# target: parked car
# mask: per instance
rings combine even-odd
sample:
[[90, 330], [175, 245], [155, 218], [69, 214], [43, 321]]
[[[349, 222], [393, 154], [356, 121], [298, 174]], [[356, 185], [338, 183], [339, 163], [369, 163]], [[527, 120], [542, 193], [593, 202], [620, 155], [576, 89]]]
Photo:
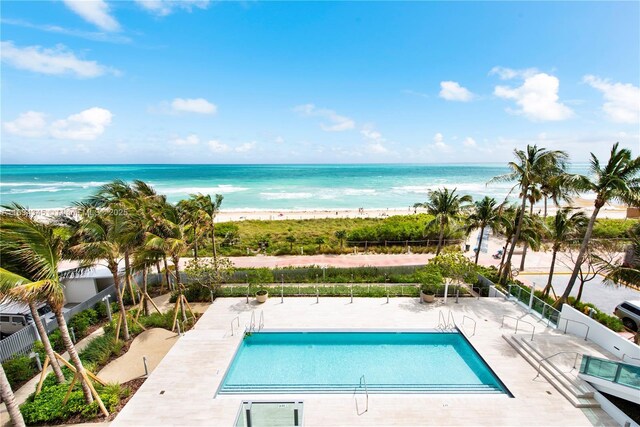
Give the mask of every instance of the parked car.
[[[20, 303], [4, 303], [0, 305], [0, 338], [3, 338], [16, 332], [34, 322], [28, 305]], [[43, 320], [50, 321], [54, 316], [49, 306], [43, 303], [38, 306], [37, 310]]]
[[635, 300], [633, 301], [626, 301], [618, 305], [614, 310], [614, 314], [621, 319], [625, 327], [633, 331], [638, 331], [640, 327], [640, 300]]

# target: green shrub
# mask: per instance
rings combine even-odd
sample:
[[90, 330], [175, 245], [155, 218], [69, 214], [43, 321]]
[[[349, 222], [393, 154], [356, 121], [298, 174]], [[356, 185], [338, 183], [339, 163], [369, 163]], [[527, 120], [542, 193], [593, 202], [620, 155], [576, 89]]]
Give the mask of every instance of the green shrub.
[[147, 328], [158, 328], [171, 329], [174, 315], [174, 310], [172, 309], [165, 313], [159, 313], [155, 312], [151, 313], [147, 316], [141, 316], [139, 320], [141, 324]]
[[60, 354], [66, 351], [62, 337], [61, 333], [57, 328], [56, 330], [49, 334], [49, 340], [51, 344], [53, 349]]
[[33, 348], [33, 352], [35, 352], [39, 357], [42, 364], [44, 364], [44, 363], [46, 356], [44, 345], [41, 341], [36, 341], [34, 344]]
[[[31, 425], [35, 424], [56, 423], [67, 420], [73, 416], [80, 416], [86, 420], [94, 418], [100, 413], [97, 402], [86, 405], [82, 390], [78, 384], [71, 393], [66, 404], [62, 404], [68, 389], [68, 384], [52, 384], [42, 390], [37, 396], [31, 395], [20, 408], [26, 424]], [[97, 390], [106, 408], [110, 413], [115, 410], [120, 401], [129, 391], [117, 385], [108, 385], [103, 387], [97, 385]]]
[[102, 365], [107, 362], [112, 355], [118, 355], [122, 349], [123, 343], [121, 340], [115, 341], [115, 337], [111, 334], [105, 334], [92, 340], [79, 354], [80, 358], [83, 363], [92, 363], [98, 365]]
[[30, 379], [38, 373], [35, 361], [29, 357], [24, 355], [16, 355], [11, 358], [3, 362], [2, 365], [9, 382], [13, 388], [15, 385], [21, 384]]

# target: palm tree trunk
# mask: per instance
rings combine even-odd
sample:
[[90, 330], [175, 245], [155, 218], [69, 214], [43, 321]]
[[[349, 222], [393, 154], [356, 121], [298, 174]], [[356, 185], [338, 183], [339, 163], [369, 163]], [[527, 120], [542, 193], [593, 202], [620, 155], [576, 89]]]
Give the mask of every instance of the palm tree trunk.
[[502, 270], [506, 255], [508, 251], [510, 237], [505, 243], [504, 249], [502, 254], [501, 261], [499, 265], [498, 271], [500, 275], [502, 274]]
[[59, 383], [65, 383], [65, 378], [62, 372], [58, 361], [55, 356], [48, 336], [34, 302], [29, 302], [29, 306], [32, 316], [40, 337], [40, 341], [41, 341], [44, 347], [46, 355], [49, 357], [51, 367]]
[[601, 206], [597, 206], [601, 203], [597, 199], [596, 201], [595, 208], [591, 217], [580, 248], [571, 277], [563, 294], [558, 300], [554, 306], [559, 307], [566, 302], [576, 281], [587, 250], [588, 244], [592, 234], [594, 225]]
[[216, 247], [215, 230], [215, 226], [214, 219], [212, 219], [211, 234], [213, 250], [213, 257], [214, 261], [217, 261], [217, 251]]
[[63, 342], [68, 353], [72, 364], [73, 364], [77, 371], [77, 373], [81, 375], [80, 379], [86, 403], [89, 404], [93, 402], [93, 398], [91, 391], [82, 374], [85, 370], [74, 345], [71, 340], [65, 319], [61, 309], [56, 309], [54, 311]]
[[544, 198], [544, 218], [548, 217], [547, 216], [547, 211], [548, 199], [545, 195]]
[[123, 339], [127, 342], [130, 338], [127, 320], [126, 319], [126, 312], [121, 292], [120, 291], [120, 280], [118, 274], [117, 265], [111, 268], [111, 271], [113, 276], [115, 289], [116, 291], [116, 296], [118, 303], [121, 318]]
[[[179, 265], [179, 257], [173, 257], [172, 260], [174, 264], [176, 277], [176, 287], [179, 291], [179, 292], [180, 297], [183, 293], [183, 290], [181, 285]], [[183, 302], [180, 304], [181, 310], [181, 315], [184, 323], [187, 319], [186, 314], [185, 304]]]
[[193, 226], [194, 240], [194, 259], [197, 260], [198, 260], [198, 245], [197, 226], [195, 222], [194, 222]]
[[[525, 261], [527, 253], [528, 247], [528, 243], [524, 242], [523, 254], [522, 254], [520, 266], [519, 271], [523, 271], [525, 267]], [[530, 205], [530, 215], [532, 218], [533, 212], [533, 201]]]
[[441, 224], [437, 248], [436, 252], [436, 256], [438, 256], [441, 250], [444, 234], [444, 224]]
[[500, 276], [500, 281], [503, 285], [505, 283], [511, 269], [511, 262], [514, 251], [521, 232], [526, 204], [527, 196], [527, 189], [525, 189], [523, 193], [522, 200], [521, 208], [519, 214], [515, 232], [512, 241], [507, 258]]
[[[169, 289], [172, 289], [169, 272], [167, 258], [165, 254], [163, 254], [163, 260], [165, 272], [165, 278], [167, 285]], [[162, 292], [162, 287], [161, 290]]]
[[131, 272], [129, 255], [128, 251], [125, 251], [124, 255], [125, 269], [125, 283], [126, 289], [128, 289], [131, 295], [131, 297], [133, 304], [136, 304], [136, 298], [133, 289], [131, 281], [131, 276], [130, 278]]
[[547, 283], [544, 289], [543, 290], [543, 296], [545, 299], [548, 295], [551, 289], [553, 276], [554, 272], [555, 264], [557, 253], [557, 249], [554, 247], [552, 254], [552, 258], [551, 263], [550, 270]]
[[2, 398], [2, 400], [5, 404], [11, 420], [14, 426], [19, 427], [24, 427], [25, 423], [21, 413], [15, 399], [15, 397], [10, 385], [7, 377], [4, 370], [0, 363], [0, 395]]
[[142, 272], [143, 285], [144, 293], [143, 297], [144, 301], [143, 312], [145, 316], [149, 316], [148, 301], [147, 302], [148, 294], [148, 281], [147, 266], [144, 266]]
[[483, 241], [483, 237], [485, 226], [483, 225], [480, 230], [480, 236], [478, 245], [475, 258], [475, 264], [477, 265], [478, 263], [479, 255], [481, 247]]

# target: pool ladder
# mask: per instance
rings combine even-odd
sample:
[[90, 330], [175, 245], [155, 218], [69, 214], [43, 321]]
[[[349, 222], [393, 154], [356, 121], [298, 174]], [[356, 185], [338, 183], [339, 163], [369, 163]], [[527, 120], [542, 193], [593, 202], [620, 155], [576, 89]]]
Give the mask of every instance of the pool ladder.
[[[248, 332], [256, 332], [256, 326], [255, 311], [253, 311], [251, 315], [249, 326], [246, 328]], [[257, 331], [259, 331], [264, 328], [264, 314], [263, 309], [260, 314], [259, 320], [258, 322]]]
[[[359, 382], [359, 386], [354, 390], [354, 396], [356, 407], [357, 414], [360, 415], [365, 414], [363, 413], [368, 412], [368, 408], [369, 398], [367, 385], [365, 375], [363, 374], [360, 378]], [[365, 403], [365, 407], [364, 411], [360, 412], [357, 398], [355, 398], [356, 391], [361, 388], [363, 387], [364, 384], [365, 398], [366, 398]]]
[[437, 328], [443, 331], [455, 329], [458, 327], [459, 330], [465, 332], [466, 336], [465, 325], [466, 320], [473, 322], [473, 329], [472, 334], [468, 336], [471, 337], [475, 335], [476, 331], [477, 322], [472, 318], [466, 315], [463, 315], [463, 319], [459, 328], [456, 322], [453, 314], [450, 309], [447, 314], [446, 319], [442, 311], [439, 312], [439, 322]]

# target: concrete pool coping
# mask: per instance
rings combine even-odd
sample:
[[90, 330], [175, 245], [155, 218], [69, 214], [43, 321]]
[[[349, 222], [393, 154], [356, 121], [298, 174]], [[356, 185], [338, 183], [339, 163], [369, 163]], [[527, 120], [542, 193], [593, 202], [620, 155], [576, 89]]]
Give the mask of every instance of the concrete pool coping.
[[[576, 409], [544, 379], [533, 380], [537, 372], [501, 336], [514, 330], [500, 327], [502, 315], [521, 317], [536, 324], [536, 340], [548, 336], [559, 340], [565, 337], [539, 323], [536, 318], [526, 315], [515, 305], [498, 298], [463, 299], [457, 304], [450, 300], [449, 304], [419, 304], [416, 298], [391, 298], [388, 304], [384, 298], [356, 298], [352, 304], [348, 298], [321, 298], [318, 304], [315, 298], [285, 298], [284, 303], [274, 297], [261, 305], [245, 303], [245, 298], [219, 298], [208, 309], [193, 329], [182, 336], [145, 383], [115, 419], [112, 425], [232, 425], [243, 400], [304, 401], [305, 425], [333, 426], [362, 425], [615, 425], [614, 421], [601, 409]], [[515, 397], [510, 399], [506, 394], [372, 394], [369, 398], [369, 411], [358, 415], [355, 404], [365, 398], [362, 394], [296, 394], [214, 395], [224, 376], [242, 339], [244, 326], [249, 323], [252, 311], [258, 313], [264, 309], [265, 325], [270, 329], [383, 329], [404, 330], [431, 329], [438, 324], [439, 311], [451, 311], [458, 320], [465, 314], [478, 322], [476, 335], [467, 339]], [[231, 335], [231, 323], [237, 316], [241, 326]], [[602, 354], [597, 347], [587, 344], [590, 354]]]

